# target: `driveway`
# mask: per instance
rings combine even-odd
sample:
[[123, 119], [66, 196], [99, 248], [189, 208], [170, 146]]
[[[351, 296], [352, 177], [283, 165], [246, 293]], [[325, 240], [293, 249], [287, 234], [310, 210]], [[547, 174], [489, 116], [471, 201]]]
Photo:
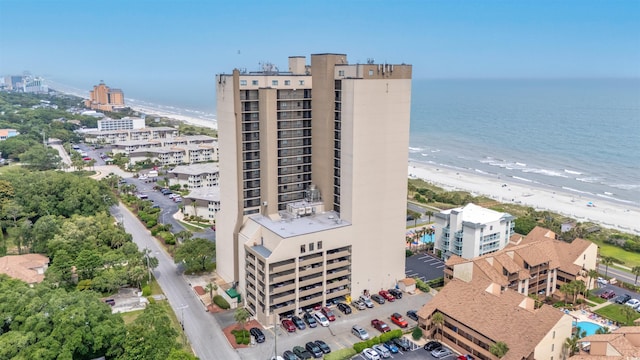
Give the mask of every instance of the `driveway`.
[[418, 253], [406, 258], [405, 273], [407, 277], [414, 277], [426, 282], [427, 281], [443, 277], [444, 262], [433, 255], [424, 253]]

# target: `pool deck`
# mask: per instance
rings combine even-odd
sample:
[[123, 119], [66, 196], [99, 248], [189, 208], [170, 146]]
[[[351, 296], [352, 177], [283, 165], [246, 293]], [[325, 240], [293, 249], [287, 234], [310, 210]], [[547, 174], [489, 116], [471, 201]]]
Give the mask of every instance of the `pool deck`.
[[564, 310], [565, 313], [571, 316], [578, 321], [583, 321], [592, 323], [600, 326], [604, 326], [608, 327], [611, 332], [619, 328], [614, 323], [607, 319], [603, 318], [597, 314], [593, 313], [588, 310], [573, 310], [575, 311]]

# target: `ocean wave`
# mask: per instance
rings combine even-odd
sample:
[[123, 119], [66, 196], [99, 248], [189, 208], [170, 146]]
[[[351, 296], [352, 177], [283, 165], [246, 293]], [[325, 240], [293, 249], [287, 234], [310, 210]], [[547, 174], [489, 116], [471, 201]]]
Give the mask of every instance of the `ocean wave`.
[[427, 157], [431, 155], [425, 153], [421, 153], [422, 156]]
[[585, 191], [563, 186], [562, 189], [573, 192], [590, 195], [595, 195], [591, 192]]
[[576, 178], [574, 179], [581, 182], [592, 183], [599, 183], [601, 180], [601, 178], [597, 177], [584, 177], [582, 178]]
[[608, 186], [624, 190], [633, 190], [640, 189], [640, 184], [613, 184]]
[[596, 196], [610, 200], [617, 201], [615, 202], [620, 202], [630, 204], [634, 204], [634, 202], [633, 201], [620, 199], [615, 197], [602, 194], [596, 194]]
[[518, 180], [527, 182], [532, 183], [534, 183], [534, 181], [530, 179], [520, 177], [516, 176], [512, 176], [512, 178]]
[[582, 173], [581, 172], [565, 169], [564, 168], [564, 172], [569, 174], [576, 175], [582, 175]]
[[526, 167], [527, 165], [525, 163], [515, 162], [515, 165], [523, 167]]
[[546, 169], [530, 168], [532, 169], [522, 169], [521, 171], [525, 173], [534, 173], [553, 177], [557, 177], [568, 178], [568, 176], [561, 173], [557, 171]]
[[424, 149], [419, 147], [418, 148], [414, 147], [410, 147], [408, 148], [410, 152], [417, 153], [415, 152], [420, 152], [424, 151]]
[[483, 171], [479, 169], [474, 169], [475, 172], [486, 175], [491, 175], [487, 172]]

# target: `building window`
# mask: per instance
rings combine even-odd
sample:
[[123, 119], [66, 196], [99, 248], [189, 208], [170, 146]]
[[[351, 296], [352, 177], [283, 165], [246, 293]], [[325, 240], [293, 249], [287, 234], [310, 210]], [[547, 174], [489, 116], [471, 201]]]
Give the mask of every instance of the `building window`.
[[272, 80], [272, 86], [278, 86], [278, 80]]
[[318, 241], [317, 244], [317, 249], [320, 250], [322, 249], [322, 241]]
[[289, 80], [285, 80], [284, 83], [284, 85], [291, 85], [291, 81]]
[[552, 338], [555, 339], [555, 337], [556, 331], [554, 330], [552, 334]]
[[258, 84], [258, 80], [252, 80], [252, 85], [257, 86]]
[[374, 75], [374, 71], [373, 70], [369, 70], [369, 76], [373, 76]]
[[301, 245], [300, 247], [300, 251], [301, 253], [305, 253], [306, 252], [305, 245]]
[[242, 86], [246, 86], [247, 84], [247, 80], [240, 80], [240, 85]]
[[310, 243], [307, 245], [309, 245], [309, 249], [310, 253], [312, 251], [314, 251], [314, 243]]
[[339, 70], [338, 73], [339, 76], [344, 76], [344, 70]]
[[552, 351], [554, 351], [555, 345], [556, 344], [552, 344], [551, 352]]
[[299, 80], [299, 85], [304, 85], [305, 84], [304, 80]]

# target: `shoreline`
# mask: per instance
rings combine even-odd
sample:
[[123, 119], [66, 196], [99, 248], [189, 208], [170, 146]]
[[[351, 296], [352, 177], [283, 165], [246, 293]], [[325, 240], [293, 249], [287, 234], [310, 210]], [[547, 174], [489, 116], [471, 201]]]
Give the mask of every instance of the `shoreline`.
[[[448, 190], [461, 190], [469, 192], [475, 195], [483, 195], [504, 203], [512, 203], [532, 207], [538, 210], [548, 210], [574, 219], [579, 222], [593, 222], [605, 227], [615, 229], [623, 232], [640, 235], [640, 225], [638, 221], [640, 217], [640, 208], [630, 204], [617, 203], [592, 196], [585, 196], [551, 188], [543, 185], [520, 182], [513, 178], [505, 178], [485, 176], [467, 171], [448, 168], [409, 160], [408, 173], [409, 178], [419, 178]], [[590, 202], [593, 206], [588, 206]]]
[[143, 113], [147, 116], [152, 117], [160, 117], [167, 118], [183, 122], [192, 125], [209, 128], [217, 130], [217, 121], [212, 119], [213, 120], [207, 120], [190, 116], [179, 114], [177, 114], [149, 107], [135, 105], [133, 106], [129, 106], [131, 110]]

